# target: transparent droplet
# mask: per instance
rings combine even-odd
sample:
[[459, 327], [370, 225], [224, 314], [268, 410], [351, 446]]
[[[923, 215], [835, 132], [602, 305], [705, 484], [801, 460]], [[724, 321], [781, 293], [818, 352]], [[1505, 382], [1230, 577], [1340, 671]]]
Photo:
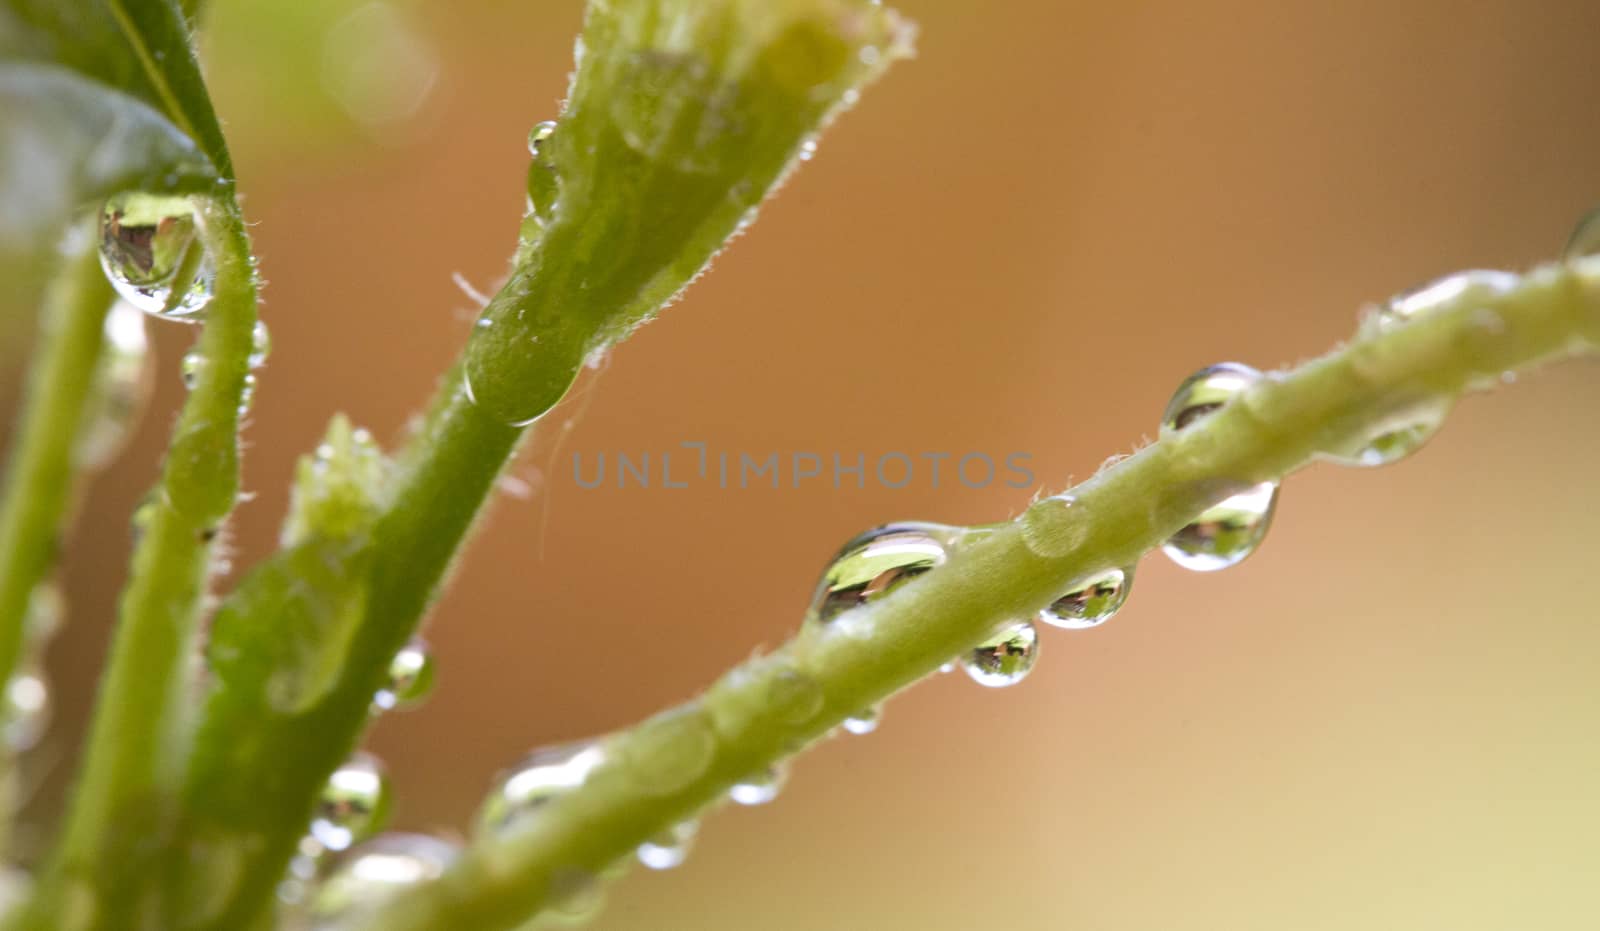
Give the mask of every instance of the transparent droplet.
[[881, 719], [881, 710], [875, 706], [866, 708], [859, 712], [846, 718], [843, 723], [843, 727], [848, 733], [856, 735], [864, 735], [872, 733], [878, 729]]
[[203, 370], [208, 364], [207, 359], [197, 351], [190, 351], [183, 356], [180, 363], [180, 373], [185, 389], [194, 390], [198, 384]]
[[826, 569], [812, 599], [810, 613], [817, 622], [826, 624], [853, 608], [880, 599], [902, 584], [944, 563], [951, 547], [961, 534], [961, 529], [932, 523], [904, 522], [878, 527], [850, 540]]
[[266, 362], [270, 355], [272, 346], [270, 333], [266, 324], [258, 319], [254, 325], [252, 332], [252, 348], [247, 360], [249, 367], [253, 369], [260, 368]]
[[587, 870], [569, 867], [559, 867], [552, 873], [546, 906], [548, 913], [564, 924], [583, 923], [595, 916], [603, 905], [604, 892], [600, 877]]
[[310, 895], [306, 910], [312, 928], [318, 931], [358, 928], [400, 891], [415, 884], [439, 878], [459, 855], [458, 846], [439, 838], [418, 834], [392, 833], [380, 836], [345, 853]]
[[979, 684], [988, 687], [1003, 687], [1013, 685], [1023, 680], [1031, 671], [1037, 660], [1039, 646], [1037, 630], [1032, 623], [1025, 622], [1010, 628], [971, 650], [962, 657], [961, 665], [970, 677]]
[[104, 323], [105, 344], [96, 370], [75, 452], [76, 461], [84, 469], [95, 469], [109, 463], [122, 449], [147, 403], [153, 384], [151, 358], [146, 330], [146, 315], [130, 303], [119, 299], [109, 310]]
[[414, 707], [422, 703], [431, 693], [435, 684], [436, 668], [432, 654], [426, 642], [417, 637], [396, 653], [390, 664], [385, 686], [375, 695], [374, 704], [380, 710], [402, 709]]
[[25, 751], [36, 745], [47, 729], [51, 718], [52, 701], [47, 681], [41, 672], [26, 669], [15, 673], [6, 685], [4, 708], [4, 740], [6, 748], [13, 753]]
[[505, 774], [483, 804], [477, 818], [479, 831], [487, 835], [503, 831], [534, 815], [556, 798], [582, 785], [589, 775], [605, 761], [605, 750], [599, 742], [583, 741], [536, 750]]
[[643, 844], [637, 850], [637, 856], [640, 863], [646, 867], [655, 870], [664, 870], [674, 868], [682, 864], [687, 858], [698, 830], [698, 822], [690, 820], [678, 824]]
[[1600, 206], [1585, 214], [1575, 226], [1563, 250], [1563, 257], [1568, 260], [1578, 259], [1600, 254]]
[[818, 143], [816, 137], [812, 136], [803, 140], [798, 150], [798, 159], [803, 162], [809, 161], [813, 159], [818, 149]]
[[247, 414], [252, 404], [257, 389], [258, 381], [257, 376], [252, 373], [246, 373], [243, 378], [238, 408], [238, 414], [242, 417]]
[[1162, 551], [1181, 567], [1196, 571], [1216, 571], [1236, 565], [1256, 550], [1268, 531], [1276, 507], [1278, 487], [1276, 483], [1266, 482], [1240, 494], [1231, 497], [1207, 510], [1163, 544]]
[[529, 133], [528, 146], [531, 158], [527, 180], [527, 215], [521, 237], [526, 243], [536, 239], [543, 226], [551, 220], [559, 194], [560, 179], [551, 156], [550, 143], [559, 125], [554, 121], [546, 121], [535, 125]]
[[780, 764], [774, 764], [741, 780], [729, 789], [728, 798], [739, 805], [752, 806], [767, 804], [778, 797], [787, 779], [787, 767]]
[[200, 237], [192, 203], [185, 197], [131, 191], [108, 198], [102, 210], [99, 225], [99, 257], [107, 278], [120, 296], [141, 311], [167, 319], [198, 323], [212, 295], [215, 274]]
[[550, 138], [554, 135], [558, 124], [554, 121], [542, 121], [531, 128], [528, 139], [528, 145], [530, 156], [536, 161], [544, 159], [545, 154], [543, 148]]
[[358, 751], [331, 775], [320, 796], [310, 828], [310, 835], [324, 848], [331, 851], [345, 850], [380, 830], [388, 815], [392, 801], [390, 784], [381, 761], [367, 753]]
[[1324, 458], [1341, 465], [1369, 467], [1383, 466], [1404, 459], [1424, 446], [1441, 428], [1452, 406], [1452, 398], [1442, 395], [1423, 400], [1386, 419], [1374, 437], [1349, 454], [1327, 453]]
[[1170, 400], [1162, 418], [1161, 431], [1163, 435], [1180, 431], [1197, 420], [1219, 409], [1260, 379], [1262, 374], [1255, 369], [1239, 363], [1224, 362], [1201, 369], [1182, 382]]
[[1125, 603], [1133, 581], [1133, 566], [1125, 569], [1111, 569], [1093, 575], [1056, 600], [1039, 614], [1039, 620], [1048, 625], [1068, 629], [1086, 629], [1100, 625], [1116, 614]]
[[[1277, 482], [1265, 482], [1227, 499], [1208, 509], [1164, 544], [1163, 551], [1181, 566], [1198, 571], [1212, 571], [1235, 565], [1254, 552], [1268, 530], [1277, 500]], [[1164, 434], [1176, 432], [1214, 412], [1245, 391], [1263, 376], [1255, 369], [1236, 363], [1223, 363], [1200, 370], [1182, 383], [1169, 403], [1163, 417], [1162, 430]]]
[[1440, 308], [1460, 301], [1474, 298], [1487, 300], [1515, 289], [1520, 282], [1518, 276], [1504, 271], [1479, 269], [1459, 272], [1442, 277], [1403, 292], [1391, 298], [1379, 308], [1371, 324], [1381, 332], [1427, 316]]

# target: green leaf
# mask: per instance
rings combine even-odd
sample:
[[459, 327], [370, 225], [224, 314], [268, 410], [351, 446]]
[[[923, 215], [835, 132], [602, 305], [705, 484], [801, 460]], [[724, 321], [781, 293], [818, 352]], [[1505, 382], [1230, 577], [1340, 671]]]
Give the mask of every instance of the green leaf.
[[200, 191], [231, 177], [231, 164], [216, 118], [204, 89], [183, 10], [173, 0], [90, 0], [70, 3], [57, 0], [0, 0], [0, 141], [0, 253], [20, 254], [54, 239], [74, 211], [125, 188]]

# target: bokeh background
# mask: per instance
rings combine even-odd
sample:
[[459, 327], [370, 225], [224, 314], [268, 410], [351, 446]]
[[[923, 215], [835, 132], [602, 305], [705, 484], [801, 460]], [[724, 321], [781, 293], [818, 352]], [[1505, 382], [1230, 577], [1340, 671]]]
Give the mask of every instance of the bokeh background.
[[[534, 746], [616, 728], [695, 692], [725, 668], [793, 631], [822, 562], [852, 533], [891, 519], [985, 522], [1017, 513], [1031, 491], [943, 486], [583, 491], [572, 482], [571, 453], [662, 451], [690, 439], [728, 450], [1022, 450], [1050, 492], [1152, 433], [1169, 391], [1193, 368], [1227, 358], [1269, 367], [1315, 355], [1351, 333], [1361, 305], [1449, 269], [1524, 266], [1555, 255], [1575, 218], [1600, 200], [1600, 5], [1571, 2], [1128, 3], [903, 1], [923, 27], [919, 58], [899, 67], [826, 137], [820, 152], [686, 300], [625, 344], [533, 444], [428, 627], [443, 678], [425, 709], [386, 717], [370, 739], [399, 784], [398, 827], [460, 832], [495, 772]], [[1265, 548], [1235, 571], [1196, 576], [1149, 557], [1123, 615], [1091, 633], [1048, 632], [1039, 669], [1020, 687], [995, 692], [942, 676], [891, 702], [877, 735], [835, 741], [801, 760], [778, 804], [712, 816], [688, 865], [667, 875], [637, 871], [614, 889], [600, 929], [1096, 929], [1591, 929], [1600, 918], [1600, 424], [1600, 365], [1568, 364], [1462, 404], [1444, 431], [1412, 460], [1374, 472], [1316, 467], [1290, 481]], [[205, 51], [267, 280], [265, 315], [276, 341], [248, 430], [247, 488], [232, 536], [242, 566], [273, 541], [292, 465], [337, 410], [393, 440], [468, 334], [473, 304], [451, 277], [491, 290], [515, 238], [529, 126], [556, 114], [581, 13], [579, 0], [373, 3], [344, 0], [213, 0]], [[127, 553], [126, 514], [151, 481], [181, 387], [176, 365], [194, 331], [161, 325], [156, 400], [130, 450], [90, 491], [66, 567], [73, 620], [49, 657], [60, 708], [29, 816], [42, 824], [57, 807], [90, 702]], [[15, 323], [2, 358], [5, 418], [14, 410], [26, 324]]]

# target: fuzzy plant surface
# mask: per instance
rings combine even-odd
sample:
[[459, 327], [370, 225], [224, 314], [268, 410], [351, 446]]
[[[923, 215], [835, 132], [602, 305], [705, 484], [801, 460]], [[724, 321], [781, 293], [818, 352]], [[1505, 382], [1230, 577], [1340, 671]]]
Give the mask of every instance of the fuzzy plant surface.
[[470, 842], [381, 832], [388, 802], [381, 769], [356, 749], [375, 714], [426, 695], [432, 666], [415, 636], [507, 464], [586, 363], [674, 300], [817, 144], [818, 133], [911, 45], [911, 26], [873, 0], [590, 0], [569, 94], [558, 120], [531, 129], [527, 213], [502, 286], [401, 448], [387, 451], [344, 415], [300, 462], [278, 547], [225, 592], [212, 591], [218, 540], [238, 499], [239, 427], [270, 343], [256, 316], [258, 280], [226, 146], [191, 43], [200, 4], [170, 0], [0, 0], [0, 255], [53, 270], [0, 507], [0, 681], [7, 682], [5, 780], [33, 737], [40, 651], [52, 628], [57, 544], [85, 476], [108, 460], [145, 394], [144, 325], [196, 325], [198, 341], [182, 367], [189, 390], [158, 477], [136, 514], [131, 572], [68, 810], [49, 853], [4, 884], [6, 929], [225, 931], [288, 928], [436, 931], [520, 928], [592, 916], [606, 880], [634, 857], [655, 868], [680, 862], [700, 816], [723, 800], [758, 804], [778, 791], [787, 759], [838, 730], [870, 730], [883, 700], [954, 661], [985, 686], [1019, 682], [1038, 655], [1038, 624], [1080, 628], [1104, 622], [1124, 600], [1139, 558], [1157, 548], [1195, 570], [1224, 569], [1250, 555], [1271, 524], [1279, 482], [1314, 459], [1368, 467], [1398, 460], [1427, 441], [1460, 396], [1552, 359], [1600, 351], [1600, 258], [1591, 221], [1560, 260], [1522, 274], [1466, 272], [1402, 294], [1368, 317], [1349, 343], [1294, 369], [1266, 374], [1227, 364], [1198, 372], [1175, 395], [1158, 439], [1065, 493], [1033, 502], [1015, 519], [977, 528], [892, 524], [848, 543], [827, 571], [793, 640], [730, 671], [696, 699], [601, 739], [538, 753], [489, 797]]

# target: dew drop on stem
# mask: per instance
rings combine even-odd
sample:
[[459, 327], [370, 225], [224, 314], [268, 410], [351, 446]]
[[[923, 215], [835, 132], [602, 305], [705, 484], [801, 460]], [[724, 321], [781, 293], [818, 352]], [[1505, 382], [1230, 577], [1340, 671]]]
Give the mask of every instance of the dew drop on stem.
[[[1276, 507], [1278, 484], [1270, 481], [1257, 484], [1212, 506], [1171, 537], [1162, 547], [1164, 553], [1181, 567], [1197, 571], [1214, 571], [1236, 565], [1255, 551], [1266, 534]], [[1258, 370], [1236, 363], [1223, 363], [1202, 369], [1183, 382], [1170, 400], [1162, 419], [1162, 436], [1174, 435], [1225, 406], [1262, 378]]]
[[126, 192], [107, 199], [99, 217], [99, 255], [104, 274], [120, 296], [139, 310], [164, 319], [199, 323], [215, 289], [215, 270], [203, 243], [193, 205], [187, 197], [140, 192]]
[[1024, 622], [1009, 627], [964, 654], [961, 659], [961, 666], [972, 680], [985, 687], [1004, 687], [1017, 684], [1027, 677], [1037, 662], [1039, 647], [1037, 630], [1032, 623]]

